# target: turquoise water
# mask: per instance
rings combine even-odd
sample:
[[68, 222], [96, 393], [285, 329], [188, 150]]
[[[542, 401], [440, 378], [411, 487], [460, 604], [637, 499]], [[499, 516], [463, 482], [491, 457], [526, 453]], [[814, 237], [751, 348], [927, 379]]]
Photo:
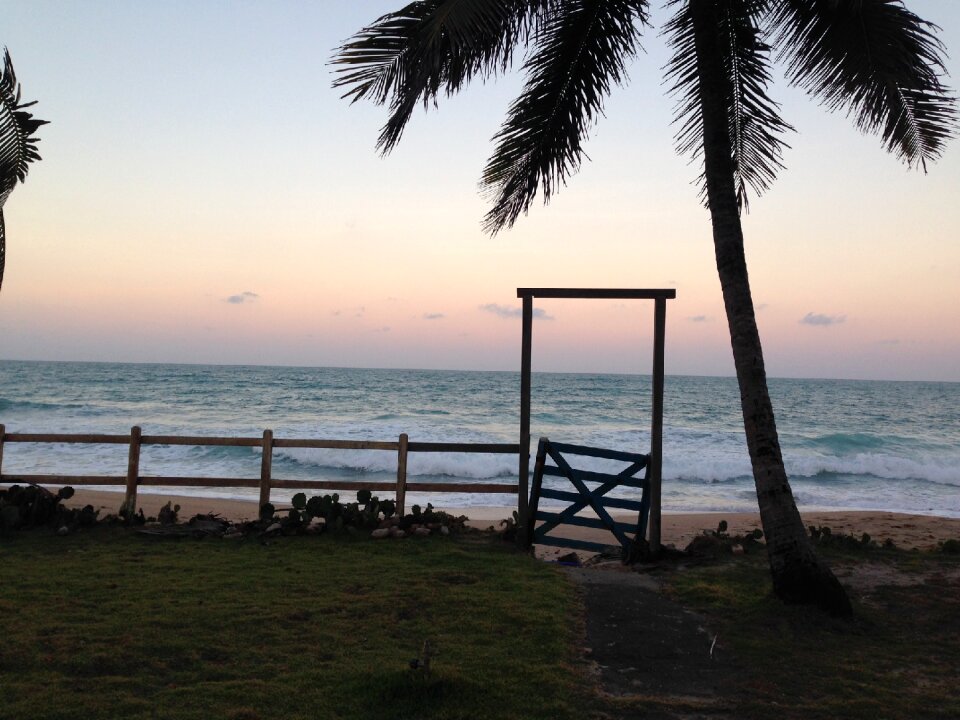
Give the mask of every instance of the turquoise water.
[[[236, 366], [158, 365], [0, 361], [0, 420], [10, 432], [126, 433], [135, 424], [150, 434], [260, 436], [267, 427], [278, 437], [395, 440], [404, 431], [412, 441], [517, 442], [519, 423], [519, 377], [518, 373]], [[880, 509], [960, 517], [960, 383], [773, 379], [770, 384], [787, 467], [800, 507], [812, 509]], [[730, 511], [755, 509], [756, 503], [739, 412], [739, 394], [733, 378], [671, 376], [666, 379], [663, 504], [667, 511]], [[649, 376], [534, 373], [532, 436], [646, 453], [649, 445], [650, 381]], [[288, 449], [275, 452], [273, 476], [286, 479], [389, 480], [395, 478], [396, 458], [392, 452]], [[7, 444], [3, 460], [4, 472], [123, 475], [127, 464], [124, 446]], [[259, 452], [256, 448], [144, 447], [141, 463], [144, 475], [259, 476]], [[509, 481], [516, 476], [517, 456], [443, 453], [410, 455], [410, 479], [446, 482]], [[461, 494], [415, 497], [450, 507], [514, 504], [512, 496]], [[254, 497], [255, 490], [193, 487], [186, 492], [217, 497]]]

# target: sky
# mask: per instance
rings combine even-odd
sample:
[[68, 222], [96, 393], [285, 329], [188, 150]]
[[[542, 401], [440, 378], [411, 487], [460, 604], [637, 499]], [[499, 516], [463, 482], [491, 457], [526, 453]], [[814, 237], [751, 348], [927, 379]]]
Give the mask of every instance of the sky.
[[[519, 287], [676, 288], [678, 298], [668, 302], [666, 369], [669, 374], [733, 375], [733, 367], [709, 224], [694, 183], [700, 169], [673, 150], [672, 101], [661, 78], [668, 52], [657, 30], [669, 15], [657, 2], [627, 86], [615, 89], [585, 148], [590, 158], [545, 208], [540, 202], [510, 230], [491, 237], [480, 228], [487, 205], [477, 185], [508, 104], [522, 87], [521, 60], [510, 75], [470, 87], [431, 110], [416, 113], [396, 151], [384, 158], [374, 149], [385, 108], [342, 101], [329, 62], [335, 48], [364, 25], [403, 3], [379, 0], [148, 2], [6, 0], [0, 22], [0, 43], [9, 47], [26, 100], [38, 100], [42, 159], [6, 202], [7, 266], [0, 298], [0, 359], [518, 370], [520, 358]], [[779, 79], [771, 91], [796, 131], [787, 136], [786, 169], [743, 219], [751, 283], [769, 376], [960, 381], [960, 140], [926, 173], [909, 170], [884, 151], [879, 138], [860, 134], [843, 114], [831, 114]], [[649, 373], [653, 307], [650, 301], [537, 300], [533, 355], [535, 370]], [[908, 8], [941, 26], [951, 88], [960, 82], [960, 2], [910, 0]]]

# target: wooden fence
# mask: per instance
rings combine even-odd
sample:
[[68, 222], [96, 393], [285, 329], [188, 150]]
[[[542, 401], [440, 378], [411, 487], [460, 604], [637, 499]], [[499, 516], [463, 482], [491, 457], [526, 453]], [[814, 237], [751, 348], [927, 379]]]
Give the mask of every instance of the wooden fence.
[[[401, 434], [397, 441], [302, 439], [275, 438], [271, 429], [265, 430], [261, 438], [143, 435], [140, 426], [134, 426], [129, 434], [52, 434], [6, 433], [4, 425], [0, 424], [0, 484], [25, 482], [41, 484], [98, 485], [116, 485], [126, 487], [123, 508], [135, 511], [139, 486], [207, 487], [259, 487], [259, 505], [270, 502], [271, 489], [325, 490], [330, 489], [346, 490], [396, 491], [397, 512], [404, 514], [406, 492], [507, 493], [518, 495], [520, 487], [519, 483], [441, 483], [407, 482], [407, 457], [411, 452], [434, 452], [519, 454], [519, 444], [409, 442], [407, 434]], [[392, 451], [397, 453], [397, 482], [306, 480], [285, 480], [272, 477], [273, 448], [295, 448]], [[4, 473], [2, 468], [4, 446], [9, 443], [128, 444], [128, 461], [126, 475], [106, 475], [26, 474]], [[258, 447], [262, 449], [260, 478], [231, 478], [180, 476], [140, 476], [140, 450], [144, 445], [180, 445], [203, 446]], [[525, 507], [527, 499], [518, 497], [518, 507]]]

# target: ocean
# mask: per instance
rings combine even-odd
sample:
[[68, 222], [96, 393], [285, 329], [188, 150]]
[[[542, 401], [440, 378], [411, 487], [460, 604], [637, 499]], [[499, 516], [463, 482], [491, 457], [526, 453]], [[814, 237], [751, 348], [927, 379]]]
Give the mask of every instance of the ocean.
[[[517, 443], [519, 429], [519, 373], [506, 372], [0, 361], [0, 420], [9, 432], [62, 433], [125, 433], [138, 424], [145, 434], [260, 437], [267, 427], [278, 437], [395, 441], [404, 432], [413, 441]], [[960, 518], [960, 383], [771, 379], [770, 386], [788, 473], [801, 510], [874, 509]], [[667, 512], [750, 511], [757, 505], [739, 410], [739, 392], [734, 378], [670, 376], [666, 377], [662, 508]], [[636, 452], [649, 451], [651, 381], [649, 376], [534, 373], [531, 430], [534, 452], [537, 437]], [[383, 451], [276, 449], [273, 462], [273, 477], [289, 479], [393, 481], [397, 454]], [[126, 446], [7, 443], [3, 455], [3, 472], [123, 475], [126, 469]], [[141, 474], [259, 478], [260, 453], [257, 448], [144, 446], [141, 458]], [[509, 482], [516, 479], [517, 456], [416, 452], [409, 457], [408, 480], [422, 482]], [[436, 507], [515, 506], [514, 495], [456, 493], [411, 495], [408, 502], [432, 502]], [[257, 498], [255, 488], [144, 488], [140, 491], [236, 498]]]

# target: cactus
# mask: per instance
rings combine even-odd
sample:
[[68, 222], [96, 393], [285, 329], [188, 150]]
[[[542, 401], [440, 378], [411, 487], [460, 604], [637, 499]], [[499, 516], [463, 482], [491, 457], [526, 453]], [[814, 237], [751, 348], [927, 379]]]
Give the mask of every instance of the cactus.
[[13, 529], [47, 526], [59, 528], [65, 527], [72, 528], [80, 524], [82, 511], [64, 508], [60, 501], [71, 498], [74, 494], [74, 489], [67, 485], [54, 493], [34, 483], [27, 486], [13, 485], [5, 490], [0, 490], [0, 531], [5, 533]]
[[318, 518], [324, 516], [323, 511], [324, 505], [321, 497], [317, 496], [313, 496], [305, 503], [305, 511], [309, 519], [310, 518]]
[[176, 524], [178, 519], [178, 513], [180, 509], [180, 504], [174, 505], [169, 501], [158, 511], [157, 520], [164, 525], [169, 525]]

